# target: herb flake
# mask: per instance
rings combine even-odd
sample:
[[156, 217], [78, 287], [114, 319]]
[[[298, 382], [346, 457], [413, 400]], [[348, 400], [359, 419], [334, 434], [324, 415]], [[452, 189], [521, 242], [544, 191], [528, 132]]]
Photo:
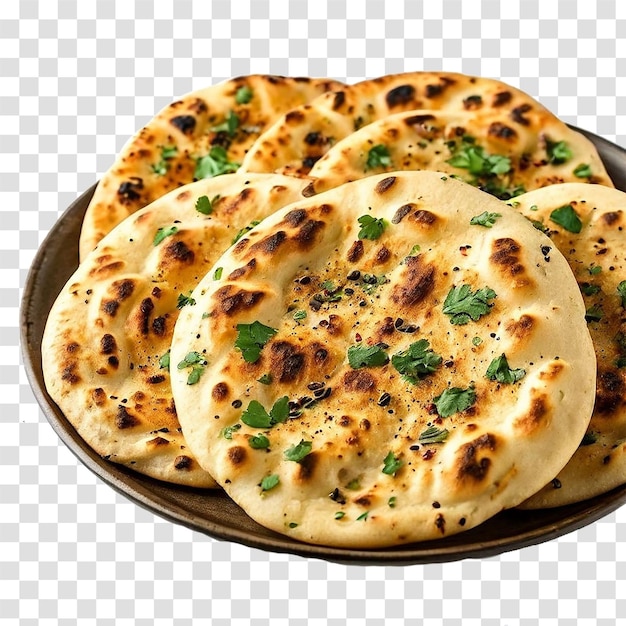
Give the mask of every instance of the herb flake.
[[372, 147], [368, 152], [366, 164], [366, 170], [374, 169], [379, 167], [386, 168], [392, 165], [389, 149], [383, 144], [379, 144]]
[[572, 206], [568, 204], [555, 209], [550, 215], [550, 220], [566, 229], [568, 231], [577, 234], [581, 232], [582, 228], [582, 221]]
[[250, 324], [237, 324], [237, 329], [238, 335], [234, 345], [236, 349], [241, 350], [243, 359], [249, 363], [255, 363], [260, 358], [261, 350], [265, 345], [278, 331], [257, 321]]
[[375, 218], [369, 215], [364, 215], [358, 218], [358, 222], [361, 226], [358, 235], [358, 239], [377, 240], [382, 235], [388, 223], [382, 218]]
[[519, 381], [526, 375], [526, 371], [523, 369], [510, 369], [505, 353], [503, 353], [498, 357], [494, 358], [486, 370], [485, 377], [490, 380], [499, 382], [505, 384], [513, 384]]
[[395, 456], [391, 450], [384, 459], [382, 472], [387, 475], [394, 476], [399, 469], [405, 464], [400, 458]]
[[494, 213], [486, 211], [482, 213], [471, 218], [470, 225], [479, 225], [487, 228], [491, 228], [495, 223], [502, 215], [499, 213]]
[[417, 385], [419, 380], [432, 373], [439, 367], [443, 360], [441, 356], [433, 351], [430, 347], [429, 340], [422, 339], [411, 344], [408, 348], [393, 355], [391, 359], [392, 366], [403, 376], [404, 380]]
[[475, 403], [476, 395], [474, 388], [471, 386], [465, 389], [455, 387], [447, 388], [438, 396], [433, 400], [439, 415], [444, 418], [448, 417], [458, 412], [462, 412], [470, 407]]
[[179, 230], [175, 225], [170, 227], [160, 227], [158, 228], [153, 240], [153, 245], [156, 246], [160, 244], [164, 239], [175, 234]]
[[467, 284], [459, 286], [453, 286], [445, 299], [443, 306], [443, 313], [450, 316], [450, 323], [458, 325], [466, 325], [470, 320], [476, 321], [482, 316], [489, 314], [492, 306], [491, 301], [496, 298], [496, 294], [490, 287], [485, 287], [474, 292], [471, 291], [471, 286]]
[[369, 346], [355, 345], [348, 348], [347, 354], [349, 364], [353, 369], [357, 369], [365, 367], [375, 367], [385, 365], [389, 360], [388, 356], [384, 350], [379, 345]]

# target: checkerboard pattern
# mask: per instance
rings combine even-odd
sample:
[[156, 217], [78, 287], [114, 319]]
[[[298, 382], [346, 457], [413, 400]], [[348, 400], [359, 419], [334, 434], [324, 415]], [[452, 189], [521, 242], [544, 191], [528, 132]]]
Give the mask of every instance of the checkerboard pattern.
[[235, 75], [253, 73], [326, 76], [352, 81], [392, 72], [442, 69], [499, 78], [527, 91], [566, 120], [626, 147], [626, 2], [559, 0], [396, 1], [296, 0], [108, 1], [97, 2], [23, 0], [3, 3], [0, 15], [0, 408], [0, 504], [0, 622], [22, 626], [93, 624], [104, 626], [187, 625], [202, 617], [216, 626], [350, 624], [372, 626], [427, 623], [442, 625], [613, 625], [626, 618], [626, 507], [558, 540], [487, 559], [408, 567], [344, 566], [220, 542], [162, 520], [115, 493], [81, 465], [55, 435], [37, 406], [22, 367], [18, 337], [20, 296], [34, 253], [64, 208], [107, 169], [127, 138], [176, 96]]

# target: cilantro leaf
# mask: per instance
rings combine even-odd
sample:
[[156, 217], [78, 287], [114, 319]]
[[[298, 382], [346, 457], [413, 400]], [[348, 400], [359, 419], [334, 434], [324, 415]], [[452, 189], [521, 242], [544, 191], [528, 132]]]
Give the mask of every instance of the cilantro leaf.
[[625, 281], [621, 281], [617, 286], [617, 291], [621, 298], [621, 304], [623, 308], [626, 308], [626, 279]]
[[582, 221], [572, 206], [568, 204], [554, 210], [550, 215], [550, 219], [570, 232], [577, 234], [581, 232], [582, 226]]
[[483, 176], [507, 174], [511, 168], [511, 162], [510, 158], [499, 155], [491, 155], [485, 152], [482, 147], [464, 142], [462, 145], [454, 150], [454, 155], [445, 162], [455, 167], [468, 170], [469, 174], [479, 177]]
[[261, 481], [260, 486], [262, 491], [268, 491], [276, 487], [280, 483], [280, 479], [278, 475], [273, 474], [264, 477]]
[[573, 170], [573, 174], [577, 177], [582, 178], [590, 178], [592, 175], [591, 167], [589, 164], [581, 163]]
[[289, 399], [286, 395], [277, 400], [270, 411], [271, 425], [272, 426], [278, 423], [284, 423], [287, 419], [289, 415]]
[[179, 229], [175, 226], [173, 226], [168, 228], [164, 227], [160, 227], [158, 228], [153, 240], [153, 245], [156, 246], [163, 241], [166, 237], [171, 236], [176, 233]]
[[382, 366], [389, 362], [389, 358], [385, 351], [378, 345], [368, 346], [356, 345], [348, 348], [347, 355], [350, 366], [354, 369], [358, 369], [364, 367]]
[[211, 128], [212, 132], [226, 132], [231, 138], [234, 137], [239, 126], [240, 121], [237, 115], [231, 110], [228, 114], [224, 122]]
[[269, 373], [267, 373], [262, 375], [258, 380], [257, 378], [257, 382], [260, 382], [261, 384], [268, 385], [272, 383], [272, 375]]
[[251, 230], [257, 225], [261, 223], [261, 220], [253, 220], [252, 222], [238, 231], [238, 232], [232, 240], [231, 245], [237, 243], [245, 234]]
[[224, 438], [228, 440], [232, 440], [233, 433], [241, 429], [241, 424], [237, 423], [233, 425], [224, 427], [220, 432], [220, 435]]
[[475, 403], [476, 395], [474, 388], [471, 385], [468, 389], [456, 388], [458, 387], [447, 388], [438, 396], [433, 401], [437, 409], [438, 414], [443, 418], [451, 416], [455, 413], [464, 411]]
[[358, 222], [362, 226], [358, 234], [358, 238], [361, 239], [376, 240], [382, 235], [387, 225], [386, 221], [382, 218], [375, 218], [369, 215], [364, 215], [358, 218]]
[[160, 176], [164, 176], [167, 172], [170, 166], [168, 162], [169, 159], [173, 158], [177, 155], [178, 151], [177, 146], [162, 146], [161, 153], [161, 160], [155, 164], [151, 164], [151, 168], [154, 173]]
[[241, 421], [245, 424], [253, 428], [271, 428], [271, 418], [261, 403], [255, 400], [252, 400], [245, 411], [241, 414]]
[[[596, 294], [600, 292], [601, 290], [600, 286], [592, 284], [587, 282], [584, 282], [579, 285], [582, 293], [586, 296], [591, 296]], [[622, 302], [624, 302], [624, 296], [626, 296], [626, 292], [622, 297]], [[618, 292], [619, 290], [619, 284], [618, 286]], [[621, 291], [620, 294], [621, 296]]]
[[246, 104], [250, 102], [253, 96], [253, 92], [251, 88], [247, 85], [243, 85], [237, 89], [235, 96], [235, 102], [238, 104]]
[[453, 285], [445, 300], [443, 306], [443, 313], [450, 316], [450, 323], [461, 325], [467, 324], [471, 320], [476, 321], [482, 316], [489, 314], [491, 310], [491, 305], [490, 300], [496, 299], [496, 293], [488, 287], [480, 289], [472, 294], [470, 285], [466, 284], [457, 287]]
[[191, 297], [191, 291], [186, 295], [182, 293], [178, 295], [177, 305], [175, 306], [179, 309], [182, 309], [183, 307], [188, 305], [192, 306], [196, 304], [195, 299]]
[[248, 444], [254, 449], [265, 449], [269, 447], [270, 443], [269, 439], [263, 434], [253, 436], [248, 439]]
[[384, 459], [382, 473], [389, 475], [395, 475], [398, 470], [405, 464], [399, 457], [394, 456], [393, 452], [391, 450]]
[[583, 437], [579, 445], [581, 447], [591, 445], [597, 442], [598, 438], [598, 435], [592, 431], [587, 431]]
[[517, 382], [523, 378], [526, 374], [525, 369], [510, 369], [505, 353], [503, 353], [498, 357], [494, 358], [486, 370], [485, 376], [490, 380], [506, 384], [512, 384]]
[[300, 321], [306, 318], [307, 314], [306, 310], [296, 310], [293, 315], [293, 319], [296, 321]]
[[429, 346], [429, 342], [425, 338], [411, 344], [406, 350], [398, 352], [392, 356], [391, 361], [393, 366], [403, 377], [407, 381], [415, 384], [423, 377], [435, 371], [442, 361], [442, 357], [434, 352]]
[[379, 144], [372, 147], [368, 152], [366, 166], [366, 170], [373, 169], [379, 167], [387, 167], [391, 166], [391, 160], [388, 148], [384, 144]]
[[207, 362], [203, 356], [195, 350], [187, 354], [182, 361], [178, 362], [177, 369], [185, 369], [191, 367], [191, 371], [188, 375], [187, 382], [188, 385], [192, 385], [197, 383], [204, 372]]
[[159, 365], [160, 369], [169, 369], [170, 365], [170, 350], [169, 350], [159, 358]]
[[601, 320], [604, 316], [604, 312], [599, 304], [595, 304], [586, 309], [585, 318], [586, 322], [596, 322]]
[[223, 267], [217, 267], [214, 271], [213, 276], [213, 280], [215, 280], [216, 281], [221, 279], [223, 271]]
[[240, 164], [228, 161], [228, 156], [226, 150], [220, 146], [213, 146], [208, 155], [202, 157], [197, 160], [194, 176], [196, 180], [213, 177], [234, 172], [239, 168]]
[[214, 204], [222, 197], [218, 194], [211, 199], [209, 199], [207, 195], [199, 196], [195, 204], [195, 210], [204, 215], [209, 215], [213, 213], [214, 209]]
[[260, 358], [261, 350], [265, 345], [278, 331], [257, 321], [250, 324], [237, 324], [238, 335], [234, 345], [237, 349], [241, 350], [245, 362], [254, 363]]
[[491, 228], [495, 224], [496, 220], [502, 216], [500, 213], [493, 213], [485, 211], [479, 215], [472, 217], [470, 221], [470, 225], [478, 225], [483, 226], [487, 228]]
[[419, 435], [418, 439], [422, 444], [441, 443], [447, 439], [449, 432], [447, 429], [440, 429], [435, 426], [431, 426], [427, 428]]
[[571, 150], [565, 141], [554, 142], [546, 138], [546, 152], [550, 163], [555, 164], [562, 164], [571, 159], [573, 155]]
[[284, 452], [284, 456], [285, 460], [291, 461], [298, 462], [302, 461], [307, 455], [311, 453], [312, 447], [312, 442], [303, 440], [301, 440], [299, 444], [290, 447]]

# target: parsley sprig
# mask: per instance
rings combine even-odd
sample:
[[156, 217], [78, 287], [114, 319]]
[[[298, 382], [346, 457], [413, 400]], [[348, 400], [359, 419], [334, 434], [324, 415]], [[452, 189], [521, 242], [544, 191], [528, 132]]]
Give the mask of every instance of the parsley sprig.
[[358, 222], [361, 226], [358, 235], [358, 239], [377, 240], [382, 235], [388, 223], [382, 218], [375, 218], [369, 215], [364, 215], [358, 218]]
[[453, 286], [445, 299], [443, 306], [443, 313], [450, 316], [450, 322], [453, 324], [462, 325], [467, 324], [470, 320], [477, 321], [480, 317], [490, 313], [492, 305], [491, 301], [496, 297], [496, 293], [490, 287], [485, 287], [474, 292], [471, 291], [471, 286], [467, 284], [459, 286]]

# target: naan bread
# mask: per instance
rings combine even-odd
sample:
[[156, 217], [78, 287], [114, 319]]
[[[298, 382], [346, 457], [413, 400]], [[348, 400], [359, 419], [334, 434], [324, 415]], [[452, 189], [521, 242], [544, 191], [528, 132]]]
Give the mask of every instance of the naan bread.
[[196, 182], [168, 194], [128, 218], [107, 235], [78, 268], [61, 292], [51, 310], [42, 342], [43, 372], [49, 394], [86, 442], [106, 459], [128, 466], [144, 474], [170, 482], [201, 487], [215, 487], [213, 479], [199, 465], [188, 449], [180, 429], [168, 374], [167, 358], [174, 326], [181, 308], [195, 308], [188, 294], [242, 229], [299, 197], [304, 181], [280, 176], [231, 174]]
[[[459, 181], [428, 171], [370, 177], [290, 205], [265, 220], [215, 262], [222, 269], [221, 280], [203, 279], [192, 294], [197, 304], [181, 311], [172, 340], [171, 367], [172, 386], [185, 436], [199, 462], [252, 518], [272, 529], [306, 542], [346, 547], [379, 547], [447, 536], [475, 526], [505, 508], [517, 506], [554, 476], [573, 454], [589, 423], [595, 393], [595, 361], [580, 292], [565, 259], [557, 251], [544, 252], [552, 242], [509, 206]], [[198, 361], [202, 374], [188, 379]]]
[[[248, 152], [242, 163], [242, 171], [261, 172], [277, 172], [295, 175], [307, 175], [316, 162], [333, 146], [352, 133], [371, 123], [397, 113], [422, 109], [457, 113], [465, 111], [474, 115], [497, 115], [505, 127], [524, 136], [534, 135], [539, 143], [549, 140], [557, 143], [573, 132], [551, 112], [527, 94], [505, 83], [492, 79], [445, 72], [415, 72], [386, 76], [364, 81], [323, 94], [311, 102], [287, 112], [260, 136]], [[593, 153], [594, 147], [582, 136], [575, 141], [586, 146], [584, 151]], [[508, 133], [501, 129], [494, 129], [495, 133]]]
[[597, 359], [597, 392], [595, 408], [589, 427], [574, 455], [562, 471], [539, 492], [524, 504], [524, 508], [544, 508], [575, 502], [598, 495], [626, 482], [626, 313], [624, 307], [626, 298], [626, 194], [618, 190], [572, 183], [549, 187], [517, 197], [514, 205], [526, 216], [548, 232], [554, 246], [564, 254], [574, 273], [584, 297], [590, 331]]
[[342, 83], [324, 78], [296, 78], [266, 75], [250, 75], [236, 78], [187, 94], [163, 109], [125, 145], [112, 166], [101, 178], [85, 216], [80, 241], [80, 254], [81, 260], [91, 251], [102, 237], [124, 218], [171, 190], [198, 179], [235, 171], [258, 136], [265, 130], [283, 113], [312, 99], [330, 89], [340, 88]]
[[449, 173], [501, 199], [508, 199], [523, 192], [558, 183], [581, 180], [613, 186], [593, 144], [579, 133], [561, 124], [544, 127], [541, 134], [521, 124], [514, 129], [506, 112], [491, 108], [474, 111], [458, 112], [424, 110], [399, 113], [369, 124], [335, 144], [312, 168], [310, 174], [314, 181], [306, 190], [306, 195], [312, 195], [350, 181], [387, 171], [430, 169]]

